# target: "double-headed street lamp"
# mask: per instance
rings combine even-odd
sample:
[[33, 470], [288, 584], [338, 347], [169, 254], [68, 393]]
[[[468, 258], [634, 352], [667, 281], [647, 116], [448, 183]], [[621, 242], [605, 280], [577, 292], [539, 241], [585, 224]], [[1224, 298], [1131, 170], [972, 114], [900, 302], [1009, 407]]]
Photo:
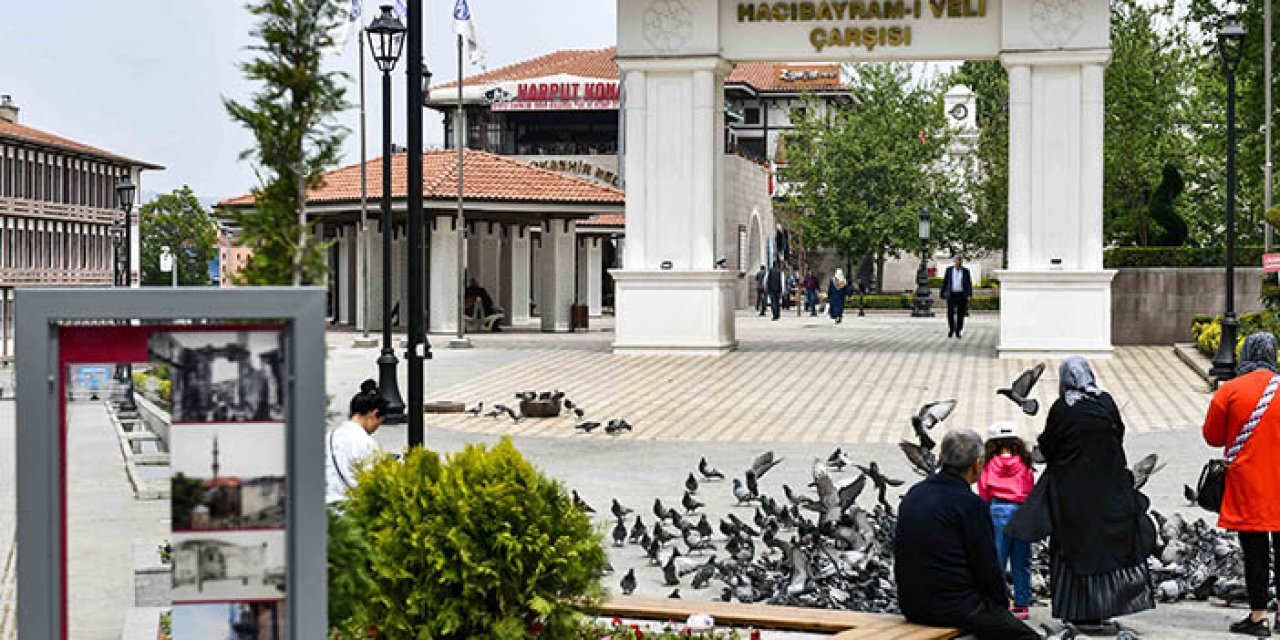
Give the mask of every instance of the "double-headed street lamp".
[[1235, 14], [1229, 14], [1217, 37], [1217, 49], [1222, 62], [1227, 81], [1227, 127], [1226, 202], [1227, 210], [1226, 279], [1226, 291], [1225, 312], [1221, 322], [1221, 337], [1219, 347], [1214, 357], [1210, 374], [1219, 382], [1230, 380], [1235, 376], [1236, 362], [1235, 350], [1238, 331], [1238, 322], [1234, 309], [1235, 224], [1236, 212], [1235, 194], [1236, 184], [1235, 161], [1236, 142], [1235, 133], [1236, 70], [1242, 58], [1245, 33]]
[[929, 287], [928, 260], [928, 246], [931, 228], [931, 213], [927, 206], [921, 209], [919, 217], [919, 237], [921, 245], [921, 260], [917, 276], [917, 286], [911, 317], [933, 317], [931, 291]]
[[[116, 223], [112, 224], [112, 239], [115, 250], [115, 278], [117, 286], [123, 286], [127, 288], [131, 286], [131, 258], [132, 238], [131, 229], [132, 223], [131, 214], [136, 188], [128, 176], [121, 177], [116, 186], [119, 207], [124, 213], [123, 224]], [[132, 363], [125, 363], [124, 393], [118, 407], [121, 413], [137, 412], [137, 408], [133, 395]]]
[[397, 374], [398, 360], [392, 347], [391, 306], [392, 243], [391, 178], [392, 173], [391, 124], [391, 74], [400, 57], [405, 38], [406, 28], [395, 15], [390, 5], [382, 5], [378, 17], [366, 28], [373, 57], [382, 75], [382, 165], [381, 227], [382, 238], [382, 349], [377, 362], [379, 369], [379, 386], [388, 403], [385, 422], [398, 424], [406, 422], [405, 405], [398, 388]]

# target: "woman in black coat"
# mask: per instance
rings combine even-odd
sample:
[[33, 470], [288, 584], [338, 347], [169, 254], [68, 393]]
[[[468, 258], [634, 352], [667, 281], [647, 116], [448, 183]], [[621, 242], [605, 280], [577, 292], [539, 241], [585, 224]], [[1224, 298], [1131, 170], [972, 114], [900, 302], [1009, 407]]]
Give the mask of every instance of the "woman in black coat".
[[1148, 500], [1136, 491], [1123, 448], [1125, 428], [1113, 398], [1097, 387], [1093, 374], [1084, 358], [1075, 357], [1066, 359], [1060, 367], [1060, 397], [1050, 409], [1044, 431], [1037, 441], [1047, 463], [1046, 473], [1048, 510], [1053, 533], [1050, 542], [1052, 609], [1053, 617], [1087, 625], [1098, 624], [1110, 618], [1153, 608], [1146, 559], [1154, 548], [1154, 529], [1146, 515]]

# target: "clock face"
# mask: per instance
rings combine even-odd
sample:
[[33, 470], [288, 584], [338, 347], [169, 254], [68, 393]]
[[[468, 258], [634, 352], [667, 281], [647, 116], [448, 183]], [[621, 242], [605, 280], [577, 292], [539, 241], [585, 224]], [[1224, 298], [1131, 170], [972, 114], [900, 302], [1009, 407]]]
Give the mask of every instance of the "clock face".
[[966, 118], [969, 112], [967, 106], [960, 104], [956, 104], [950, 111], [950, 115], [957, 120], [962, 120]]

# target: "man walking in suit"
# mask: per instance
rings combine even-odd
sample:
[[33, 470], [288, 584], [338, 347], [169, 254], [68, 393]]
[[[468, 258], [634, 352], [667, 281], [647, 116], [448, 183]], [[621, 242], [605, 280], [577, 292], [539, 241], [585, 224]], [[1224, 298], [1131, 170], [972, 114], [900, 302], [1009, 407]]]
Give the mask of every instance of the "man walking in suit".
[[780, 260], [775, 260], [774, 266], [767, 271], [766, 282], [770, 306], [772, 313], [772, 320], [775, 321], [779, 320], [780, 316], [781, 297], [783, 293], [784, 284], [787, 277], [784, 272]]
[[961, 338], [964, 325], [964, 319], [967, 314], [969, 301], [973, 294], [970, 270], [963, 266], [963, 259], [959, 256], [955, 256], [953, 266], [947, 268], [943, 282], [941, 294], [947, 305], [947, 315], [949, 331], [948, 337]]
[[759, 316], [764, 316], [767, 305], [767, 292], [765, 282], [767, 274], [767, 268], [762, 264], [755, 277], [756, 283], [756, 307], [759, 312]]

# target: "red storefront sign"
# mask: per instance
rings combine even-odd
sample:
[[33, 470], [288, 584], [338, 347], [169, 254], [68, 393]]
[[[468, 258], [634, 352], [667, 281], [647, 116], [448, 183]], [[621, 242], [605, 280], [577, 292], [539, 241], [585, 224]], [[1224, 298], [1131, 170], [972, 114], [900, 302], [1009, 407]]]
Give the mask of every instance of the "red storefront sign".
[[515, 94], [505, 90], [490, 91], [492, 111], [545, 111], [568, 110], [617, 110], [620, 105], [620, 88], [617, 82], [530, 82], [517, 84]]
[[1269, 272], [1280, 272], [1280, 253], [1273, 253], [1271, 254], [1264, 254], [1262, 257], [1264, 271]]

